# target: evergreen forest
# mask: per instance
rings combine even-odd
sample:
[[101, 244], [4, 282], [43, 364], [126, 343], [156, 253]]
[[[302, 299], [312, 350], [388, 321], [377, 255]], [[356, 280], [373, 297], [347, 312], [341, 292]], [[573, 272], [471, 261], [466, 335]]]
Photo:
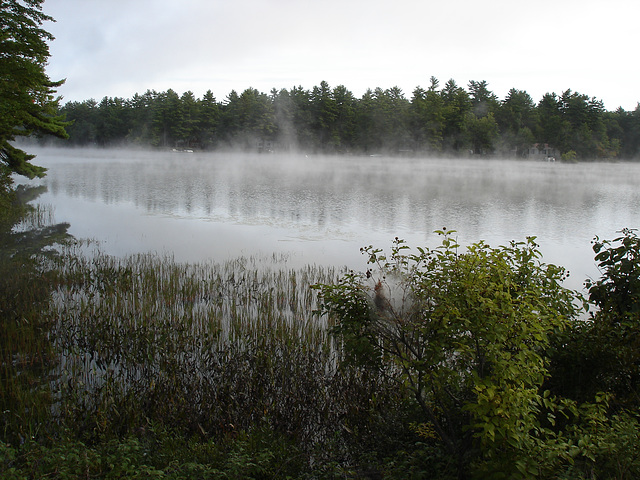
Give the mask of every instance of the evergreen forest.
[[532, 147], [551, 148], [566, 159], [592, 160], [618, 158], [631, 159], [640, 156], [640, 106], [633, 111], [606, 111], [601, 100], [568, 89], [561, 94], [547, 93], [537, 103], [525, 90], [511, 89], [502, 101], [491, 91], [486, 81], [470, 81], [466, 90], [451, 79], [441, 86], [439, 80], [432, 76], [428, 89], [417, 87], [409, 100], [399, 87], [369, 90], [359, 99], [342, 84], [332, 88], [325, 80], [310, 90], [299, 87], [278, 90], [274, 88], [268, 95], [250, 87], [239, 94], [233, 90], [224, 101], [218, 101], [210, 90], [198, 99], [189, 91], [181, 95], [170, 89], [164, 92], [148, 91], [130, 99], [106, 97], [99, 101], [68, 102], [59, 109], [70, 123], [67, 128], [70, 144], [85, 146], [148, 146], [189, 149], [220, 149], [235, 148], [258, 151], [288, 151], [297, 149], [312, 153], [433, 155], [496, 155], [514, 157], [526, 156]]

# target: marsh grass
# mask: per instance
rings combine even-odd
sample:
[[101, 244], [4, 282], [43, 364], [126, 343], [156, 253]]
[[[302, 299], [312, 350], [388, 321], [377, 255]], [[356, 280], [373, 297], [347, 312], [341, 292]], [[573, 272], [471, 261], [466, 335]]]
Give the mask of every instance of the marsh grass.
[[[402, 395], [387, 377], [343, 363], [342, 350], [329, 331], [327, 318], [318, 316], [317, 293], [311, 285], [333, 283], [343, 271], [314, 265], [288, 269], [286, 257], [239, 258], [222, 263], [181, 264], [166, 256], [148, 254], [117, 258], [103, 254], [94, 242], [71, 240], [66, 233], [67, 225], [54, 223], [54, 215], [45, 208], [27, 209], [3, 223], [0, 253], [0, 450], [17, 455], [0, 463], [0, 475], [19, 463], [30, 471], [29, 455], [57, 456], [58, 449], [83, 445], [98, 452], [110, 445], [143, 445], [146, 453], [162, 448], [170, 462], [188, 462], [190, 450], [207, 446], [217, 453], [225, 472], [256, 462], [275, 472], [292, 468], [320, 468], [347, 463], [377, 441], [388, 444], [387, 431], [399, 436], [406, 433], [399, 423]], [[171, 443], [184, 445], [171, 454]], [[45, 465], [35, 457], [33, 469]]]
[[82, 255], [73, 247], [55, 260], [60, 282], [51, 295], [47, 315], [51, 324], [50, 339], [60, 361], [52, 373], [53, 415], [55, 422], [81, 432], [86, 440], [143, 431], [158, 423], [181, 433], [211, 439], [264, 427], [290, 438], [308, 450], [370, 427], [370, 398], [395, 396], [391, 383], [362, 371], [341, 367], [340, 352], [328, 332], [326, 318], [317, 316], [316, 292], [311, 285], [336, 281], [337, 269], [312, 266], [296, 269], [285, 268], [277, 259], [240, 258], [223, 263], [181, 264], [166, 256], [137, 255], [119, 259], [102, 254]]
[[47, 330], [49, 326], [41, 317], [41, 309], [46, 307], [49, 279], [41, 275], [34, 275], [34, 267], [21, 259], [3, 259], [0, 263], [0, 310], [1, 314], [0, 335], [0, 424], [4, 438], [18, 439], [22, 441], [36, 435], [43, 420], [47, 417], [50, 400], [50, 396], [47, 381], [51, 366], [55, 361], [54, 353], [47, 339]]
[[12, 201], [5, 205], [0, 216], [0, 434], [4, 440], [23, 442], [44, 432], [49, 417], [51, 398], [49, 384], [57, 357], [49, 340], [50, 323], [47, 315], [43, 314], [48, 308], [51, 290], [55, 287], [57, 275], [51, 270], [45, 267], [41, 260], [51, 256], [44, 253], [43, 246], [48, 245], [52, 239], [65, 238], [66, 226], [54, 224], [46, 208], [37, 208], [22, 204], [13, 196]]
[[37, 230], [48, 226], [55, 225], [55, 212], [52, 205], [46, 205], [36, 204], [26, 209], [19, 222], [14, 225], [13, 230], [15, 232], [24, 232]]

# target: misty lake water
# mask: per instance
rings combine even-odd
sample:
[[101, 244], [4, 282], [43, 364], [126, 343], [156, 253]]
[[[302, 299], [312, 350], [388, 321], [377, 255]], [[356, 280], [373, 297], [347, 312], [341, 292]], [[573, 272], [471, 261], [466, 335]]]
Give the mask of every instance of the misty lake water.
[[546, 262], [562, 265], [572, 273], [567, 286], [579, 289], [587, 276], [598, 277], [590, 242], [595, 235], [611, 240], [622, 227], [640, 227], [640, 163], [572, 163], [467, 159], [413, 159], [378, 157], [324, 157], [300, 154], [276, 155], [65, 149], [29, 149], [38, 155], [34, 163], [49, 168], [45, 178], [17, 183], [47, 188], [36, 202], [53, 207], [56, 222], [69, 222], [72, 236], [97, 240], [105, 253], [119, 256], [148, 251], [172, 255], [178, 261], [222, 261], [240, 256], [276, 257], [287, 267], [315, 264], [366, 270], [366, 261], [359, 248], [368, 245], [388, 249], [397, 235], [413, 246], [437, 247], [441, 239], [432, 232], [443, 227], [457, 230], [458, 241], [464, 246], [482, 239], [494, 246], [536, 235]]

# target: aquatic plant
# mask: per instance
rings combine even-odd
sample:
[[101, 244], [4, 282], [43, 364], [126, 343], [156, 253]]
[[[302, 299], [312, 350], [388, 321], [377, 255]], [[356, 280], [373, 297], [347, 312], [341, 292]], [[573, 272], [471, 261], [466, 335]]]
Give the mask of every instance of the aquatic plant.
[[[50, 387], [52, 368], [57, 359], [49, 339], [50, 319], [41, 313], [48, 307], [51, 289], [55, 288], [56, 273], [43, 265], [45, 249], [55, 240], [63, 241], [66, 237], [66, 225], [55, 225], [47, 208], [34, 208], [20, 203], [14, 193], [0, 215], [0, 431], [3, 439], [22, 442], [41, 433], [45, 428], [50, 409]], [[49, 250], [48, 258], [53, 254]]]
[[312, 265], [291, 270], [255, 257], [235, 259], [224, 263], [181, 264], [166, 256], [144, 255], [116, 258], [102, 254], [84, 255], [76, 247], [59, 257], [60, 284], [51, 297], [49, 314], [54, 325], [50, 336], [60, 360], [56, 372], [54, 413], [57, 421], [94, 439], [104, 435], [127, 433], [146, 429], [150, 422], [158, 422], [189, 435], [208, 437], [247, 431], [264, 424], [310, 448], [367, 422], [362, 405], [368, 405], [373, 391], [381, 397], [397, 395], [383, 379], [363, 376], [359, 369], [340, 368], [341, 351], [328, 333], [326, 320], [314, 313], [318, 309], [316, 294], [310, 285], [335, 281], [337, 270]]

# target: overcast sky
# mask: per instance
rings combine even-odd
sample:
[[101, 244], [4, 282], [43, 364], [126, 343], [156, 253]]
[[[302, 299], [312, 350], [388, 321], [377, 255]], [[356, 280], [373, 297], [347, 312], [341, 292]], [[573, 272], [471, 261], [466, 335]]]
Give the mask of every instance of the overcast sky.
[[562, 93], [566, 88], [603, 100], [607, 110], [633, 110], [640, 99], [640, 64], [638, 60], [640, 3], [635, 0], [204, 0], [44, 0], [44, 11], [57, 21], [44, 26], [57, 38], [51, 45], [51, 57], [47, 72], [53, 80], [67, 78], [66, 84], [58, 90], [66, 101], [99, 100], [105, 96], [128, 98], [151, 89], [162, 91], [172, 88], [180, 94], [190, 89], [198, 98], [209, 88], [220, 102], [231, 92], [253, 87], [268, 94], [269, 90], [301, 86], [309, 90], [324, 80], [332, 87], [343, 84], [359, 98], [369, 88], [399, 86], [409, 100], [416, 86], [428, 87], [431, 75], [439, 79], [442, 87], [450, 77], [466, 89], [469, 80], [487, 80], [490, 89], [502, 100], [511, 87], [527, 91], [537, 103], [546, 92]]

